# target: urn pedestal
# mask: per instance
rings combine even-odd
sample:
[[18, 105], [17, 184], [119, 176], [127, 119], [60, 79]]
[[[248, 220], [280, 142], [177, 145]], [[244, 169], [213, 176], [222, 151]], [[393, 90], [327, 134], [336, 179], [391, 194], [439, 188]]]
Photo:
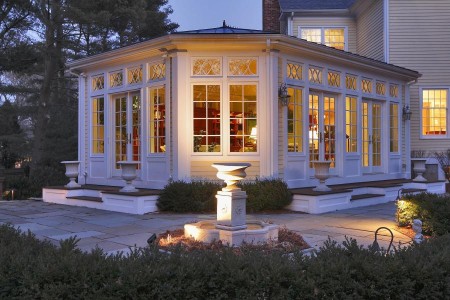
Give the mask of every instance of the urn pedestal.
[[312, 161], [315, 171], [315, 177], [320, 180], [319, 181], [319, 185], [312, 190], [316, 191], [325, 192], [332, 190], [325, 183], [326, 179], [330, 178], [329, 177], [329, 170], [331, 162], [332, 161]]
[[413, 181], [418, 182], [424, 182], [428, 181], [422, 175], [426, 170], [425, 162], [426, 164], [427, 159], [423, 158], [414, 158], [416, 159], [412, 159], [413, 163], [414, 164], [413, 169], [416, 175], [416, 176], [413, 180]]
[[121, 176], [123, 180], [125, 180], [126, 184], [121, 190], [120, 188], [120, 192], [137, 192], [138, 190], [132, 185], [132, 181], [137, 177], [136, 169], [140, 162], [138, 161], [119, 161], [118, 164], [120, 165], [122, 172]]
[[82, 186], [80, 185], [75, 181], [79, 174], [79, 167], [80, 161], [62, 161], [61, 163], [65, 165], [66, 169], [65, 175], [69, 178], [70, 182], [64, 186], [67, 188], [78, 188]]

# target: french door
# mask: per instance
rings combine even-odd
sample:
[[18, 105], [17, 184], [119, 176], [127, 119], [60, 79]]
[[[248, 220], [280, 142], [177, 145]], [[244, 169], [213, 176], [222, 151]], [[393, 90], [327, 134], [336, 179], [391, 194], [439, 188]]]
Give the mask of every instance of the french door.
[[362, 103], [362, 162], [363, 172], [366, 173], [381, 172], [382, 170], [382, 104], [375, 101], [368, 101], [364, 100]]
[[330, 168], [335, 168], [336, 147], [336, 138], [335, 134], [336, 122], [335, 115], [336, 117], [336, 98], [333, 96], [311, 92], [309, 96], [309, 150], [310, 168], [313, 168], [312, 161], [331, 161]]
[[[113, 102], [113, 148], [114, 157], [113, 162], [113, 175], [117, 176], [120, 175], [120, 167], [118, 164], [119, 161], [140, 161], [141, 151], [141, 98], [139, 92], [132, 92], [134, 93], [129, 93], [114, 95], [112, 100]], [[140, 169], [140, 164], [137, 168]]]

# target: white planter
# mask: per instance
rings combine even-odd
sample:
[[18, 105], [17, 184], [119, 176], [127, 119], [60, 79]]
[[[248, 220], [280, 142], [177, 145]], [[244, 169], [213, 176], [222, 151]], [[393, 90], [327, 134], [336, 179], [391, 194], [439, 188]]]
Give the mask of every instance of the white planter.
[[252, 165], [249, 163], [214, 163], [212, 166], [218, 170], [217, 175], [218, 178], [223, 180], [226, 182], [227, 186], [221, 190], [225, 191], [240, 190], [235, 184], [246, 177], [245, 169]]
[[425, 164], [427, 160], [428, 159], [422, 158], [416, 158], [412, 160], [414, 164], [413, 170], [417, 175], [413, 180], [413, 181], [418, 182], [424, 182], [428, 181], [421, 175], [426, 171], [426, 167]]
[[332, 161], [312, 161], [315, 171], [315, 177], [320, 180], [319, 181], [319, 185], [316, 187], [312, 189], [315, 191], [326, 192], [331, 190], [332, 189], [327, 186], [326, 186], [325, 182], [329, 177], [329, 170], [331, 162]]
[[137, 192], [138, 190], [132, 184], [132, 182], [137, 176], [136, 170], [138, 165], [139, 165], [140, 161], [119, 161], [118, 164], [120, 165], [122, 172], [121, 176], [123, 180], [125, 180], [126, 184], [121, 190], [120, 188], [120, 192]]
[[75, 181], [79, 174], [79, 167], [80, 161], [62, 161], [61, 163], [65, 165], [66, 169], [65, 175], [70, 179], [69, 183], [64, 186], [67, 188], [78, 188], [82, 186], [80, 185]]

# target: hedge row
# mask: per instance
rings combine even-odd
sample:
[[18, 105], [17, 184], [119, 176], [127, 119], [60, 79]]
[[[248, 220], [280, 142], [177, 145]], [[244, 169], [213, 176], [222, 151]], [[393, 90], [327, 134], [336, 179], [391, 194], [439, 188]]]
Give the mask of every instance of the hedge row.
[[[216, 209], [216, 195], [217, 191], [221, 190], [223, 185], [221, 183], [208, 181], [195, 181], [191, 182], [179, 181], [172, 181], [163, 189], [157, 204], [160, 211], [185, 212], [214, 212]], [[278, 210], [283, 208], [292, 202], [292, 195], [288, 188], [286, 183], [280, 179], [258, 179], [254, 181], [244, 181], [238, 184], [247, 194], [247, 212], [256, 212], [266, 210]]]
[[399, 226], [405, 226], [410, 225], [413, 219], [420, 219], [423, 224], [423, 233], [429, 235], [442, 235], [450, 233], [450, 196], [447, 194], [442, 194], [422, 193], [415, 195], [406, 195], [402, 197], [401, 201], [398, 202], [398, 210], [397, 210], [399, 221]]
[[74, 249], [74, 240], [64, 241], [59, 249], [47, 242], [38, 241], [30, 234], [21, 234], [10, 227], [2, 225], [0, 229], [0, 299], [7, 299], [349, 299], [447, 299], [450, 295], [450, 235], [435, 238], [421, 244], [397, 251], [395, 255], [382, 256], [371, 249], [363, 249], [353, 240], [342, 245], [329, 241], [316, 257], [290, 256], [276, 252], [262, 253], [248, 249], [237, 256], [231, 251], [198, 251], [186, 253], [179, 249], [174, 249], [171, 255], [160, 253], [157, 248], [148, 248], [133, 252], [128, 258], [121, 255], [107, 256], [100, 250], [84, 253]]

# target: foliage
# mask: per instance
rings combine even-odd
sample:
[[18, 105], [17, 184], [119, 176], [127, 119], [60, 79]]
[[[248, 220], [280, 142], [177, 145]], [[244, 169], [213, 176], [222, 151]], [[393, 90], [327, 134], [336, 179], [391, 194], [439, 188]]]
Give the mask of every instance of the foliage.
[[254, 181], [243, 181], [238, 184], [247, 194], [247, 212], [255, 212], [269, 210], [277, 210], [282, 209], [291, 203], [292, 199], [292, 195], [288, 188], [286, 183], [282, 180], [277, 178], [273, 179], [265, 178], [267, 179], [257, 179]]
[[450, 197], [447, 193], [442, 195], [427, 193], [423, 193], [415, 195], [404, 195], [398, 204], [398, 208], [399, 226], [405, 226], [410, 225], [413, 219], [420, 219], [423, 224], [423, 233], [430, 235], [442, 235], [450, 233]]
[[129, 256], [119, 255], [108, 256], [99, 249], [86, 253], [75, 249], [76, 238], [63, 242], [57, 247], [48, 242], [35, 239], [31, 233], [21, 233], [4, 224], [0, 228], [0, 298], [5, 299], [148, 299], [444, 299], [450, 296], [450, 256], [450, 235], [432, 239], [421, 244], [399, 250], [393, 255], [383, 256], [371, 249], [362, 249], [353, 239], [341, 245], [329, 241], [314, 258], [295, 254], [288, 256], [278, 252], [261, 252], [248, 247], [236, 255], [231, 248], [220, 251], [195, 251], [187, 253], [174, 247], [172, 254], [160, 253], [156, 247], [133, 250]]
[[445, 175], [445, 177], [448, 181], [450, 178], [450, 149], [446, 149], [448, 150], [445, 152], [436, 152], [435, 151], [434, 156], [437, 160], [441, 168]]
[[170, 181], [165, 187], [160, 195], [157, 203], [158, 209], [162, 211], [183, 212], [213, 212], [215, 209], [215, 202], [216, 204], [215, 196], [218, 190], [220, 190], [222, 186], [218, 182], [204, 181], [193, 181], [189, 183], [184, 181]]
[[424, 158], [428, 157], [428, 152], [425, 150], [412, 150], [411, 153], [411, 158]]
[[[216, 182], [206, 181], [193, 181], [189, 183], [184, 181], [171, 181], [163, 190], [158, 200], [158, 207], [161, 211], [184, 212], [214, 212], [216, 208], [216, 193], [222, 188], [222, 184]], [[282, 209], [291, 202], [292, 196], [286, 184], [280, 179], [258, 179], [255, 181], [245, 181], [238, 184], [247, 194], [247, 211], [252, 212], [256, 212], [266, 210], [273, 210]]]

